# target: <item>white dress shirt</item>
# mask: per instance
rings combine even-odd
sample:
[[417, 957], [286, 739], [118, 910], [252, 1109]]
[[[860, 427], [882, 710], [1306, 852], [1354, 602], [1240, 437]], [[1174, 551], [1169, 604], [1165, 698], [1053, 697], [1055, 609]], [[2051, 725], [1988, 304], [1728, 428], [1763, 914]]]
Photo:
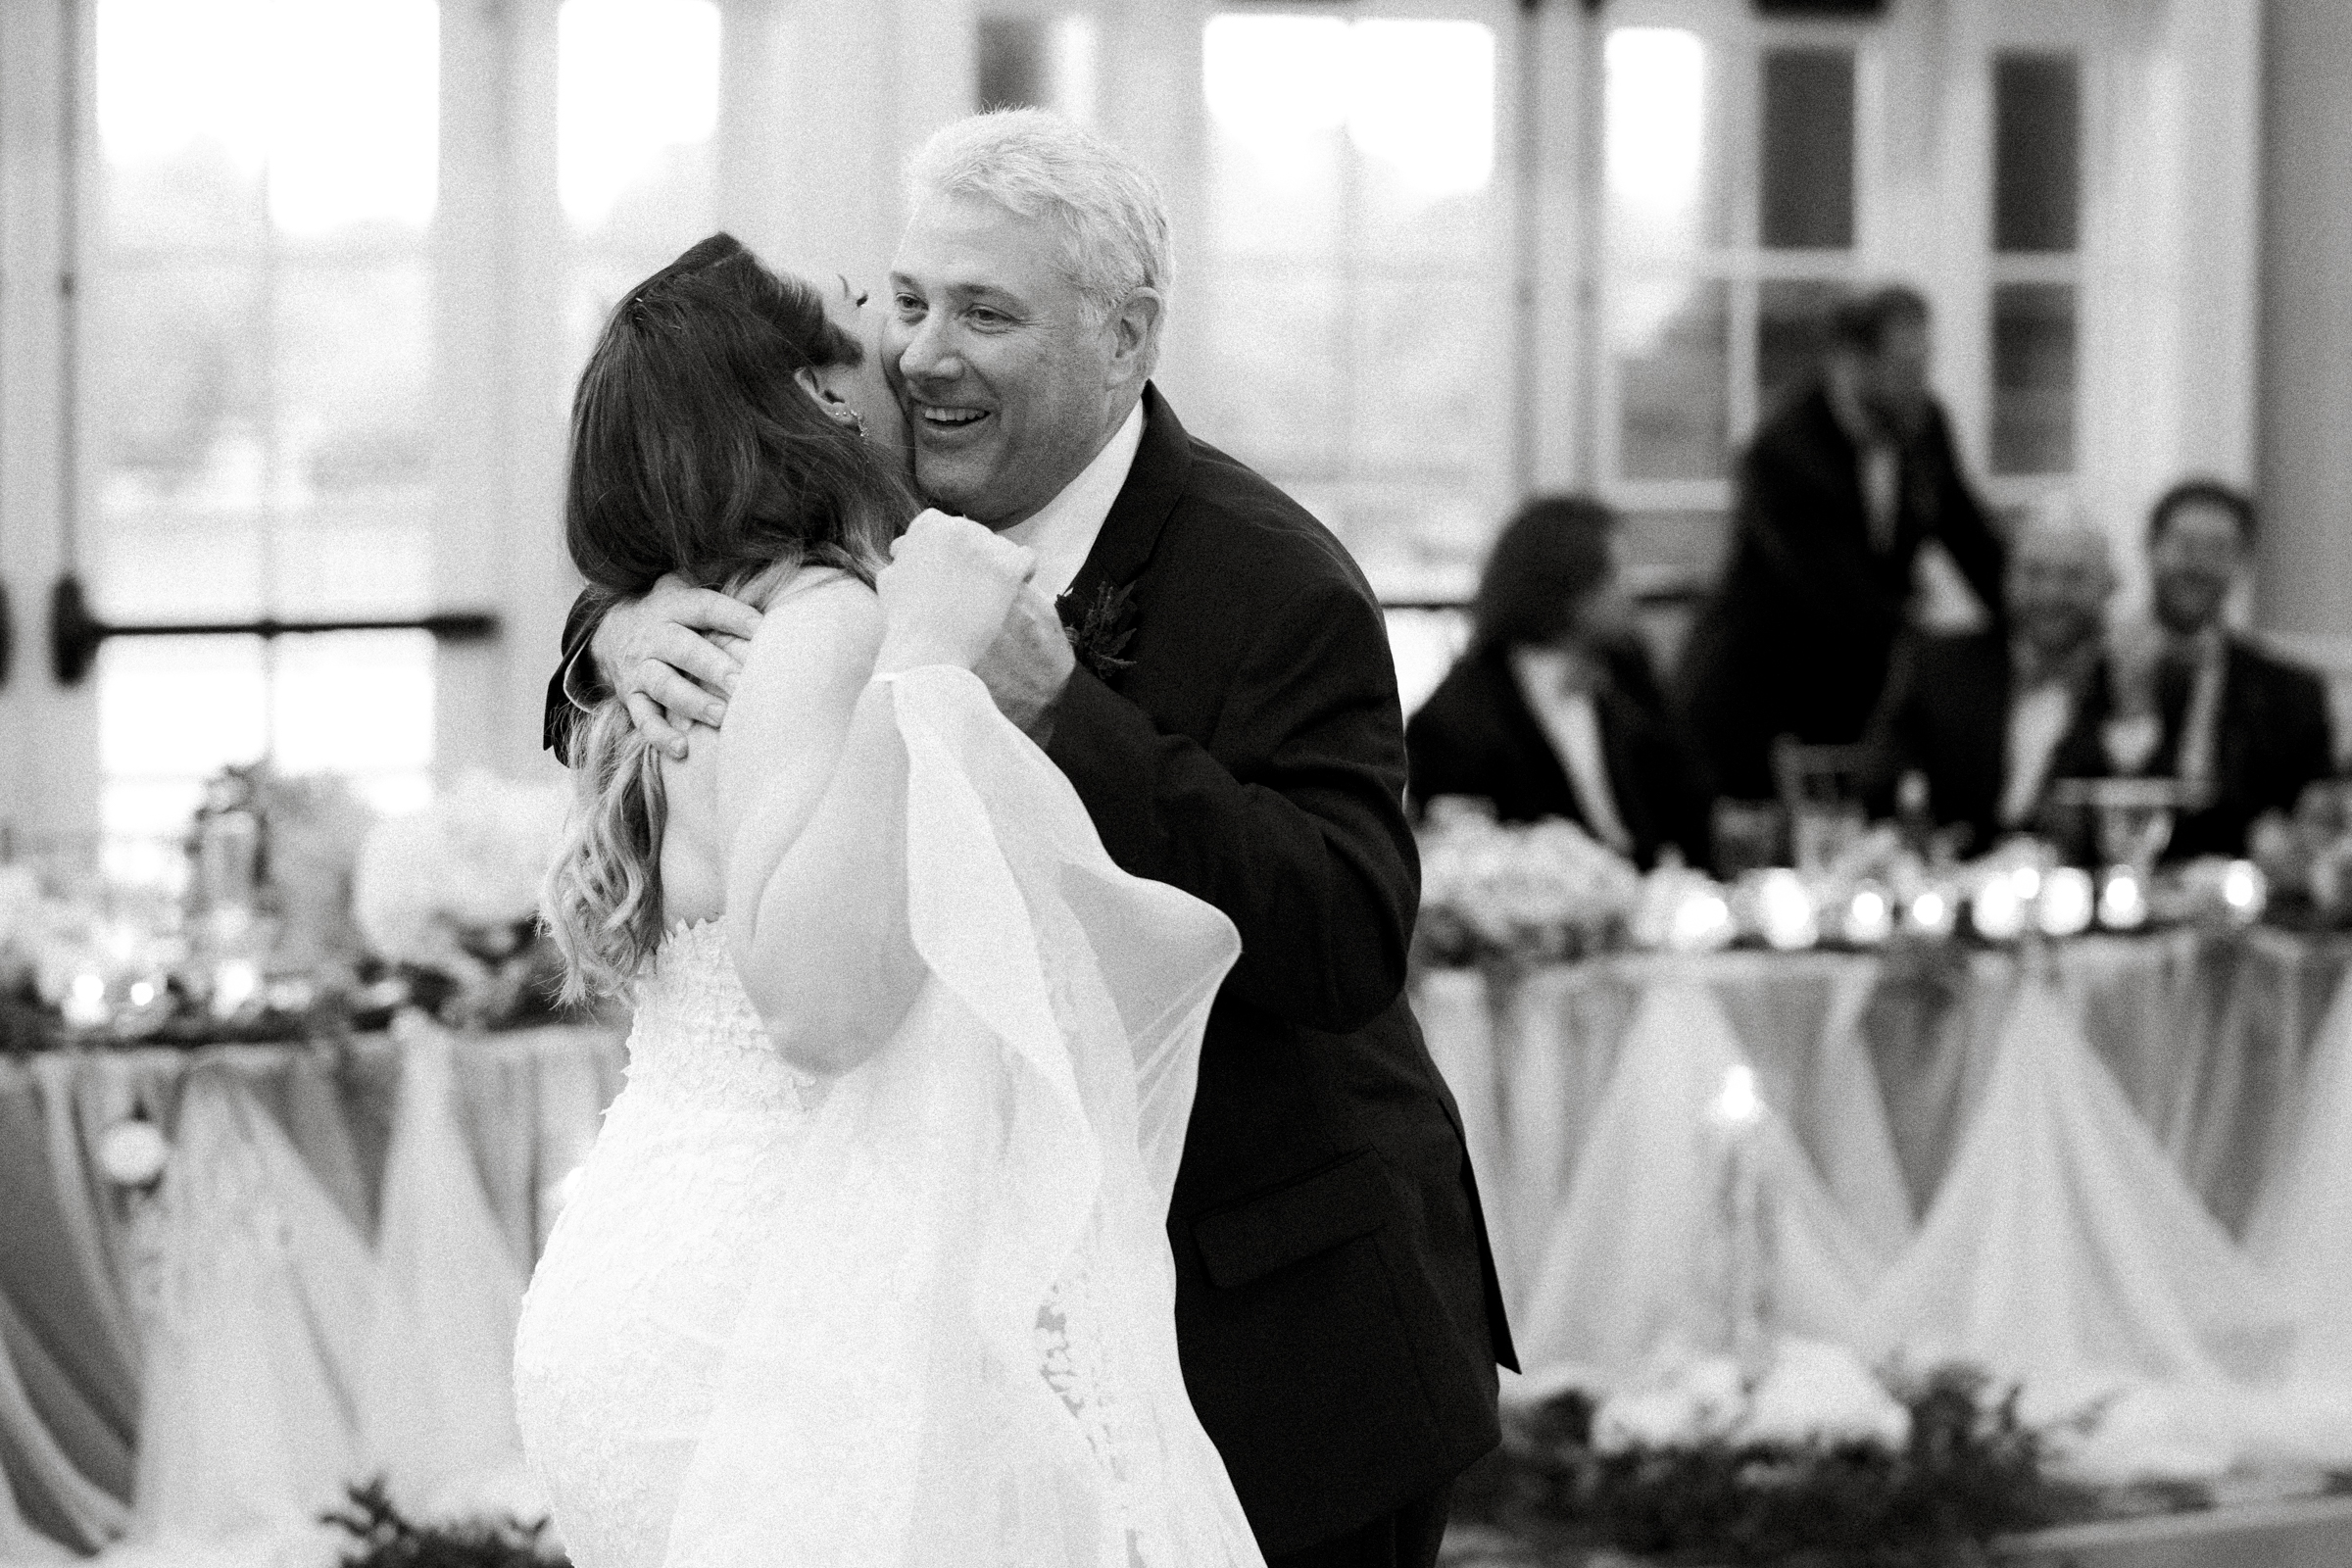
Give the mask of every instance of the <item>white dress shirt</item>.
[[1081, 472], [1031, 517], [1003, 529], [1000, 536], [1034, 550], [1039, 557], [1034, 584], [1051, 599], [1065, 593], [1082, 567], [1131, 469], [1143, 435], [1144, 414], [1140, 399], [1113, 436]]
[[2064, 679], [2048, 679], [2027, 689], [2015, 696], [2009, 713], [2006, 772], [1997, 819], [2005, 829], [2028, 825], [2040, 801], [2054, 754], [2074, 723], [2075, 702], [2072, 683]]
[[1515, 681], [1564, 768], [1590, 833], [1597, 840], [1630, 858], [1636, 852], [1636, 844], [1622, 817], [1610, 784], [1595, 704], [1592, 691], [1570, 680], [1570, 656], [1557, 650], [1524, 647], [1513, 650], [1509, 659]]

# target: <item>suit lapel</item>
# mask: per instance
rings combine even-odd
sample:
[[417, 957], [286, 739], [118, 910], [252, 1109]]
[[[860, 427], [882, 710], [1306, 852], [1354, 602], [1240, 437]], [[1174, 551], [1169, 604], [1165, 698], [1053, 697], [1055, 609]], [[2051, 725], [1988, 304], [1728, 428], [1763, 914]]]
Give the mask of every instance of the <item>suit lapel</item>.
[[1084, 564], [1056, 605], [1064, 625], [1074, 625], [1105, 589], [1117, 589], [1132, 583], [1147, 565], [1162, 527], [1183, 493], [1191, 463], [1191, 440], [1154, 385], [1147, 383], [1142, 396], [1146, 423], [1134, 462]]

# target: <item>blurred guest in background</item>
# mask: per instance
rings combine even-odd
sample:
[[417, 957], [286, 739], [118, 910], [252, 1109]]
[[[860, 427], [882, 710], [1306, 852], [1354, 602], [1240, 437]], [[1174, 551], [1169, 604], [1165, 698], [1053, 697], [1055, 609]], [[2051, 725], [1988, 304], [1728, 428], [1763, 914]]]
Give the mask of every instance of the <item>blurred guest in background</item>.
[[2192, 804], [2176, 824], [2169, 849], [2172, 856], [2243, 855], [2252, 824], [2268, 813], [2291, 811], [2306, 785], [2332, 772], [2333, 753], [2325, 684], [2319, 675], [2261, 651], [2225, 624], [2229, 600], [2250, 564], [2258, 514], [2251, 498], [2216, 480], [2196, 477], [2178, 484], [2155, 503], [2147, 529], [2154, 625], [2120, 628], [2057, 763], [2059, 777], [2146, 776], [2180, 780]]
[[1706, 860], [1707, 800], [1655, 679], [1618, 582], [1616, 517], [1598, 501], [1574, 497], [1535, 500], [1501, 533], [1485, 566], [1474, 605], [1472, 645], [1407, 725], [1411, 793], [1418, 810], [1442, 795], [1489, 800], [1501, 821], [1570, 818], [1610, 848], [1645, 866], [1670, 843], [1693, 862]]
[[1872, 733], [1884, 794], [1901, 774], [1916, 769], [1927, 779], [1929, 808], [1939, 825], [1966, 824], [1976, 852], [1989, 850], [2000, 835], [2031, 827], [2036, 821], [2058, 751], [2074, 729], [2099, 666], [2107, 604], [2116, 584], [2108, 541], [2094, 525], [2069, 513], [2035, 517], [2012, 544], [2005, 575], [2008, 629], [1918, 636], [1898, 652]]
[[1771, 743], [1783, 733], [1812, 745], [1849, 745], [1861, 739], [1881, 695], [1896, 634], [1908, 622], [1945, 627], [1997, 619], [2003, 548], [1959, 468], [1943, 414], [1929, 391], [1930, 318], [1926, 300], [1910, 288], [1891, 286], [1842, 304], [1833, 317], [1831, 347], [1821, 376], [1758, 429], [1740, 466], [1734, 539], [1719, 588], [1693, 627], [1681, 668], [1681, 695], [1719, 790], [1740, 800], [1771, 795]]

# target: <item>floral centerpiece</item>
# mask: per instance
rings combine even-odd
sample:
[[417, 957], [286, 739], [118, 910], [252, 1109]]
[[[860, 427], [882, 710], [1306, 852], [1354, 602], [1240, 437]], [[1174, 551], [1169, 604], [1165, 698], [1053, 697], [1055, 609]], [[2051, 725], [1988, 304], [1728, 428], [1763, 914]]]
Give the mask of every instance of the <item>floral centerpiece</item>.
[[1427, 962], [1457, 967], [1492, 960], [1544, 962], [1602, 950], [1619, 934], [1640, 903], [1642, 877], [1631, 863], [1570, 822], [1558, 819], [1522, 824], [1498, 823], [1476, 803], [1447, 798], [1433, 803], [1421, 846], [1423, 883], [1416, 946]]
[[466, 773], [422, 811], [383, 821], [369, 835], [358, 859], [354, 912], [368, 946], [411, 987], [411, 999], [454, 1024], [470, 1027], [510, 1025], [548, 1015], [556, 962], [537, 927], [539, 886], [560, 846], [569, 792], [563, 784], [524, 784], [477, 770]]

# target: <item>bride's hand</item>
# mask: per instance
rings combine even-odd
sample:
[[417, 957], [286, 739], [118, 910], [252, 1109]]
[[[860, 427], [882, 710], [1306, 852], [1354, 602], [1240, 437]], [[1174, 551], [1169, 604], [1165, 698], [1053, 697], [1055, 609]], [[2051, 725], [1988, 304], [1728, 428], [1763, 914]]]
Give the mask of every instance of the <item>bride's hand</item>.
[[892, 546], [893, 563], [881, 572], [877, 585], [886, 624], [876, 670], [883, 673], [928, 664], [949, 664], [972, 670], [996, 640], [1017, 596], [1037, 568], [1035, 552], [1004, 540], [981, 524], [927, 509]]

